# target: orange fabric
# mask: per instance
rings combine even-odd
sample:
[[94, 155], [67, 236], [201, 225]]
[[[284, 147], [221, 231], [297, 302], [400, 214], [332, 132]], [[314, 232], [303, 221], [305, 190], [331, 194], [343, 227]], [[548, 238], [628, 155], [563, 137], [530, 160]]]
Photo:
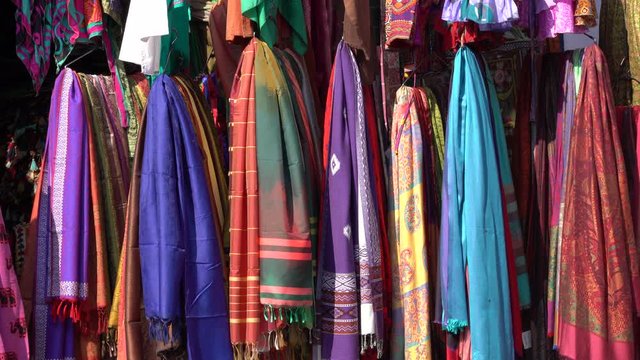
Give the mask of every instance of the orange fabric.
[[236, 38], [247, 38], [252, 37], [253, 32], [250, 20], [242, 15], [241, 6], [241, 0], [225, 0], [227, 4], [226, 41], [234, 41], [239, 40]]
[[230, 258], [229, 295], [231, 340], [232, 344], [257, 344], [260, 332], [260, 322], [262, 318], [262, 308], [259, 295], [260, 279], [260, 267], [258, 229], [259, 223], [258, 186], [256, 143], [255, 66], [255, 56], [257, 42], [254, 38], [242, 53], [231, 92], [230, 101], [229, 137], [230, 169], [229, 175], [230, 193], [230, 241], [231, 249]]

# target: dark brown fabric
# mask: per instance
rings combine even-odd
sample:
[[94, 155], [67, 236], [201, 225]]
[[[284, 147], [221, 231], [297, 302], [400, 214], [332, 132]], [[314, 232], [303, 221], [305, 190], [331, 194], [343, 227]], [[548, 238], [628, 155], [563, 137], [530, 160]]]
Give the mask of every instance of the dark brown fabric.
[[118, 348], [119, 358], [125, 358], [129, 360], [148, 359], [156, 359], [155, 347], [146, 334], [148, 328], [144, 314], [142, 298], [141, 275], [138, 232], [139, 216], [139, 193], [143, 151], [146, 129], [146, 112], [141, 119], [139, 131], [138, 141], [134, 158], [127, 214], [125, 246], [122, 250], [126, 252], [125, 256], [124, 291], [122, 300], [124, 308], [124, 314], [120, 314], [123, 319], [123, 327], [118, 330]]

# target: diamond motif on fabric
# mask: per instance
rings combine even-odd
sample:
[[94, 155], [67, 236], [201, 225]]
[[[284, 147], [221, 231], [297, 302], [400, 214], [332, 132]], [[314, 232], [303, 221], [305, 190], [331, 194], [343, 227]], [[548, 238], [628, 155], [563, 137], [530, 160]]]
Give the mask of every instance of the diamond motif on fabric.
[[331, 158], [330, 165], [330, 167], [332, 175], [334, 175], [340, 170], [340, 166], [341, 164], [334, 152]]
[[349, 240], [351, 239], [351, 229], [350, 225], [346, 225], [343, 229], [343, 233], [345, 237]]

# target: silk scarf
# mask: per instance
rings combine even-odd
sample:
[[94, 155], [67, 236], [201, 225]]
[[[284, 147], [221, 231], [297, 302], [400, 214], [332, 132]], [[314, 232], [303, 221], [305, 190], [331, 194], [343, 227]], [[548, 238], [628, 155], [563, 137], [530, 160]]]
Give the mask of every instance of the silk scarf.
[[[442, 194], [443, 203], [442, 210], [440, 259], [441, 294], [443, 307], [442, 325], [448, 332], [457, 333], [470, 325], [471, 339], [471, 348], [475, 357], [495, 359], [512, 359], [514, 355], [505, 233], [498, 161], [493, 133], [489, 99], [478, 61], [470, 48], [462, 47], [455, 56], [448, 117], [444, 176]], [[472, 286], [467, 289], [467, 280]]]
[[276, 321], [276, 311], [282, 321], [282, 311], [286, 310], [287, 322], [308, 325], [312, 319], [311, 308], [313, 304], [312, 259], [309, 218], [309, 205], [304, 172], [309, 170], [309, 165], [305, 164], [302, 152], [301, 141], [296, 125], [292, 99], [280, 67], [271, 49], [264, 42], [257, 42], [255, 64], [256, 138], [258, 174], [260, 267], [260, 302], [264, 305], [267, 319], [271, 322]]
[[[81, 234], [88, 236], [89, 232], [88, 226], [80, 233], [78, 226], [80, 214], [88, 216], [90, 210], [88, 204], [89, 169], [78, 165], [84, 154], [88, 155], [88, 147], [84, 152], [76, 147], [88, 144], [86, 122], [80, 87], [76, 75], [70, 69], [65, 69], [57, 77], [52, 95], [47, 138], [40, 179], [38, 202], [34, 203], [34, 211], [37, 215], [33, 228], [36, 239], [36, 261], [34, 305], [34, 329], [38, 329], [35, 333], [33, 356], [37, 359], [75, 359], [75, 350], [73, 318], [80, 320], [76, 301], [86, 299], [88, 287], [78, 285], [78, 281], [72, 282], [72, 286], [64, 288], [71, 294], [78, 294], [81, 287], [85, 298], [69, 296], [66, 304], [49, 296], [50, 290], [59, 290], [50, 279], [53, 273], [51, 258], [61, 256], [53, 246], [61, 244], [52, 238], [60, 235], [60, 217], [64, 217], [60, 202], [68, 192], [60, 194], [61, 170], [56, 168], [69, 152], [67, 146], [71, 143], [75, 148], [71, 155], [76, 161], [63, 163], [65, 171], [72, 164], [75, 171], [65, 172], [71, 183], [71, 173], [82, 173], [84, 181], [79, 184], [77, 179], [71, 195], [76, 197], [76, 201], [65, 208], [67, 215], [75, 210], [76, 217], [73, 222], [67, 224], [75, 232], [68, 231], [65, 244], [70, 244], [75, 233], [75, 259], [80, 260], [79, 250]], [[77, 267], [77, 263], [71, 261], [66, 267]], [[86, 197], [86, 201], [79, 201], [78, 197]], [[56, 219], [58, 228], [54, 228]], [[59, 182], [55, 182], [56, 175]]]
[[147, 116], [153, 120], [147, 124], [148, 136], [145, 141], [140, 184], [139, 240], [143, 290], [146, 316], [149, 320], [150, 335], [153, 339], [167, 341], [184, 339], [182, 335], [183, 325], [186, 329], [186, 347], [189, 358], [204, 358], [213, 347], [221, 357], [230, 358], [229, 324], [226, 300], [214, 294], [224, 289], [224, 276], [215, 233], [215, 222], [201, 149], [192, 139], [196, 138], [192, 122], [183, 99], [174, 81], [162, 74], [154, 83], [149, 97]]
[[[559, 335], [558, 350], [561, 356], [584, 359], [619, 358], [634, 358], [634, 332], [632, 323], [628, 321], [639, 308], [639, 273], [637, 249], [634, 236], [626, 174], [606, 61], [602, 52], [595, 44], [585, 50], [568, 157], [566, 194], [559, 264], [558, 301]], [[607, 274], [617, 274], [613, 279]]]

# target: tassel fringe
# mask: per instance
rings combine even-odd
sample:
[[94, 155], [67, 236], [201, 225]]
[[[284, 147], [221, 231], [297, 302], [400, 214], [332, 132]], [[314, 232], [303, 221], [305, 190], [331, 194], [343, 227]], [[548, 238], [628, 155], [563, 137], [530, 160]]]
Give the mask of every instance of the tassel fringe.
[[151, 317], [153, 318], [148, 318], [149, 326], [149, 335], [153, 340], [161, 341], [165, 344], [170, 343], [172, 344], [180, 340], [181, 336], [182, 325], [180, 321], [174, 320], [161, 319], [156, 317]]
[[232, 345], [233, 352], [233, 356], [234, 360], [259, 360], [259, 352], [256, 344], [249, 344], [237, 343]]
[[52, 316], [54, 320], [58, 319], [63, 320], [69, 318], [75, 323], [79, 323], [81, 319], [81, 315], [78, 304], [75, 300], [65, 300], [55, 299], [52, 304]]

